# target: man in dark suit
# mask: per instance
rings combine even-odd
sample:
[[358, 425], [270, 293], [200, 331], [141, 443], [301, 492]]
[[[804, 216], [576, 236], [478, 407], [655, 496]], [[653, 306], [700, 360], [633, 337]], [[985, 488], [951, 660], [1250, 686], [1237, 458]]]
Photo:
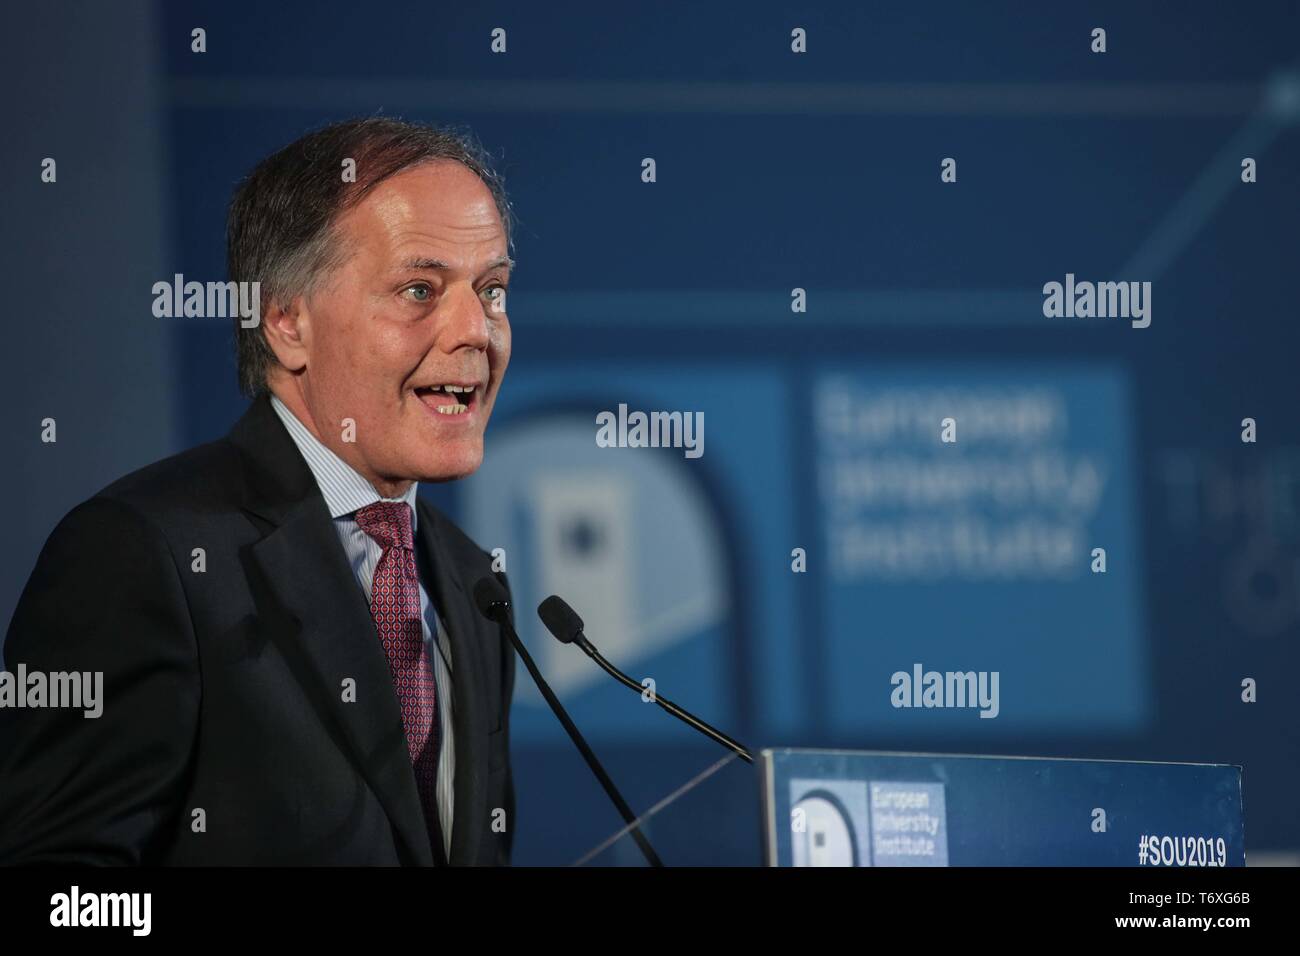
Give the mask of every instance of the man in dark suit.
[[241, 185], [229, 210], [228, 259], [233, 282], [260, 282], [258, 323], [235, 323], [241, 384], [254, 401], [227, 437], [127, 475], [69, 513], [49, 538], [15, 611], [3, 652], [7, 671], [103, 673], [102, 715], [52, 707], [0, 708], [0, 862], [195, 864], [502, 864], [508, 862], [515, 818], [507, 730], [515, 667], [510, 643], [473, 607], [473, 585], [493, 570], [491, 557], [415, 493], [418, 481], [450, 481], [474, 472], [482, 460], [484, 430], [509, 359], [510, 333], [503, 301], [510, 271], [510, 209], [500, 182], [474, 143], [448, 131], [374, 118], [327, 126], [265, 159]]

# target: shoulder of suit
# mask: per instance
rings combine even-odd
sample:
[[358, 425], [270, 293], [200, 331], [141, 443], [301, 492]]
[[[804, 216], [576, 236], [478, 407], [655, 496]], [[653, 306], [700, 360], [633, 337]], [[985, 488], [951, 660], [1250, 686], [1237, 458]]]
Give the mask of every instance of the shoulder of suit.
[[228, 509], [240, 500], [243, 478], [240, 452], [230, 441], [223, 438], [187, 450], [141, 468], [118, 479], [99, 491], [93, 498], [117, 501], [146, 516], [161, 517], [171, 514], [211, 513]]

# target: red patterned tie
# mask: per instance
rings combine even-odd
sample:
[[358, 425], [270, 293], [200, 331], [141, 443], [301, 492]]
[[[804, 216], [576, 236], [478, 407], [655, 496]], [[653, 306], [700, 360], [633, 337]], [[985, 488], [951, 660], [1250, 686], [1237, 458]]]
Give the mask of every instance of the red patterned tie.
[[436, 801], [438, 743], [435, 684], [421, 626], [421, 604], [413, 543], [412, 512], [407, 503], [379, 501], [355, 512], [357, 525], [384, 549], [373, 573], [370, 610], [389, 662], [399, 703], [410, 756], [436, 859], [442, 855], [440, 830]]

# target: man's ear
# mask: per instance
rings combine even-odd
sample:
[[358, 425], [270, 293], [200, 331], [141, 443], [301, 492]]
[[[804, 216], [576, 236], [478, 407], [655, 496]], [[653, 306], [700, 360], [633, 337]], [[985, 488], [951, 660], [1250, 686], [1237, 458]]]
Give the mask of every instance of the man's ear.
[[305, 297], [299, 295], [286, 305], [274, 301], [262, 321], [263, 331], [269, 346], [282, 366], [290, 372], [299, 372], [307, 365], [307, 350], [310, 343], [311, 318]]

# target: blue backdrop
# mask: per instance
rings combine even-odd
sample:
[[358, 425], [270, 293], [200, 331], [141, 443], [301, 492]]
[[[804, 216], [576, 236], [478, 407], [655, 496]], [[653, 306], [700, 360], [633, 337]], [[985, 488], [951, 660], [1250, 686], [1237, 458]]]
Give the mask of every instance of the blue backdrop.
[[[68, 53], [60, 90], [33, 124], [49, 134], [99, 110], [97, 90], [135, 84], [110, 129], [67, 142], [65, 167], [99, 179], [82, 217], [111, 258], [72, 275], [76, 302], [51, 306], [64, 320], [6, 359], [15, 433], [59, 405], [61, 482], [42, 482], [49, 461], [27, 451], [12, 481], [34, 504], [7, 576], [5, 616], [56, 516], [129, 467], [224, 433], [242, 409], [225, 322], [149, 318], [153, 280], [224, 277], [224, 211], [235, 182], [265, 154], [326, 121], [378, 113], [469, 126], [497, 157], [520, 218], [510, 312], [516, 343], [480, 474], [458, 485], [423, 489], [486, 547], [503, 549], [530, 646], [631, 801], [643, 809], [717, 757], [704, 743], [546, 637], [527, 610], [552, 591], [566, 595], [614, 662], [753, 746], [824, 746], [1234, 763], [1244, 766], [1247, 853], [1300, 853], [1300, 709], [1291, 676], [1300, 664], [1300, 468], [1294, 282], [1300, 202], [1300, 8], [1292, 4], [830, 4], [366, 6], [321, 0], [305, 15], [271, 5], [141, 4], [118, 16], [77, 8], [116, 58], [97, 67]], [[513, 715], [519, 863], [569, 862], [619, 824], [522, 672]], [[938, 669], [1000, 672], [1000, 713], [893, 708], [889, 675], [918, 663]], [[1042, 285], [1065, 277], [1152, 282], [1152, 323], [1043, 317]], [[619, 407], [704, 413], [704, 451], [597, 448], [595, 415]], [[44, 308], [34, 271], [63, 246], [22, 235], [12, 276], [22, 306]], [[15, 54], [31, 80], [64, 28], [54, 15], [30, 14], [33, 46]], [[105, 424], [102, 394], [124, 388], [136, 398]], [[939, 441], [941, 417], [958, 419], [957, 444]], [[44, 201], [33, 187], [16, 198], [33, 217]], [[808, 53], [790, 52], [792, 28], [807, 29]], [[1107, 29], [1107, 52], [1090, 52], [1092, 28]], [[191, 53], [192, 28], [207, 30], [207, 53]], [[1258, 420], [1258, 442], [1240, 441], [1244, 417]], [[1242, 158], [1257, 160], [1258, 182], [1242, 183]], [[506, 29], [507, 53], [490, 52], [493, 28]], [[957, 182], [940, 182], [943, 158], [957, 160]], [[791, 312], [793, 288], [807, 290], [807, 312]], [[93, 306], [98, 277], [117, 304]], [[643, 158], [656, 159], [657, 182], [641, 181]], [[1257, 703], [1241, 701], [1244, 679], [1258, 681]], [[1093, 548], [1106, 549], [1106, 573], [1092, 573]], [[106, 384], [80, 372], [110, 366]]]

